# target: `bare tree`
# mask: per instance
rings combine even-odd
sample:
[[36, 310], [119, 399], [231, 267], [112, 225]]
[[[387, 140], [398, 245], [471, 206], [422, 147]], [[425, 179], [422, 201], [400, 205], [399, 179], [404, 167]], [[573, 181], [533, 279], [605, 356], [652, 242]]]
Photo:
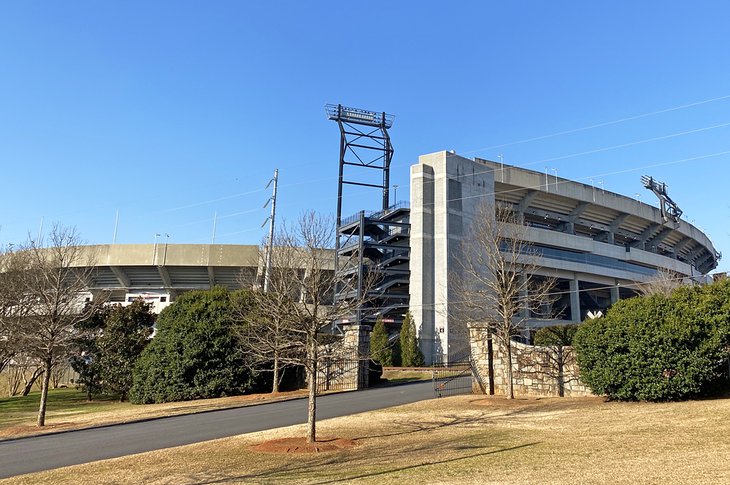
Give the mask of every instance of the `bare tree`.
[[[258, 290], [251, 298], [241, 297], [232, 299], [233, 312], [239, 322], [238, 333], [245, 348], [249, 364], [256, 371], [266, 370], [270, 365], [273, 376], [272, 393], [277, 393], [286, 367], [294, 361], [298, 361], [297, 356], [290, 356], [297, 346], [292, 346], [292, 337], [289, 324], [280, 311], [270, 315], [263, 312], [273, 307], [284, 308], [284, 300], [289, 301], [290, 297], [275, 292], [267, 293]], [[262, 299], [271, 299], [267, 304], [262, 304]]]
[[[566, 374], [566, 370], [574, 367], [576, 363], [575, 351], [572, 346], [573, 338], [578, 329], [578, 325], [559, 325], [544, 327], [538, 330], [534, 336], [535, 346], [545, 347], [545, 352], [541, 353], [542, 361], [537, 364], [538, 370], [534, 374], [541, 374], [555, 380], [559, 397], [564, 397], [566, 385], [579, 380], [576, 374]], [[522, 362], [523, 373], [528, 373], [523, 369], [535, 367], [536, 362], [527, 359]]]
[[293, 226], [284, 228], [274, 239], [270, 255], [271, 261], [267, 294], [258, 289], [253, 292], [256, 310], [247, 321], [250, 345], [261, 359], [267, 358], [276, 359], [276, 365], [295, 365], [304, 367], [307, 378], [309, 395], [307, 441], [316, 442], [316, 406], [318, 369], [321, 359], [319, 348], [321, 337], [320, 330], [334, 321], [352, 316], [363, 301], [355, 299], [335, 300], [334, 295], [336, 283], [333, 252], [335, 234], [333, 220], [306, 211]]
[[21, 270], [23, 266], [21, 258], [15, 256], [12, 245], [0, 250], [0, 372], [13, 361], [19, 350], [17, 342], [12, 333], [13, 327], [9, 324], [14, 317], [22, 312], [21, 305]]
[[551, 305], [551, 292], [555, 284], [554, 278], [536, 277], [535, 273], [538, 268], [539, 255], [526, 239], [527, 228], [520, 221], [511, 208], [500, 204], [484, 203], [477, 207], [474, 223], [469, 234], [462, 242], [461, 277], [456, 286], [458, 316], [473, 326], [481, 327], [482, 338], [493, 338], [506, 358], [506, 398], [514, 399], [512, 351], [511, 339], [523, 330], [528, 319], [546, 315]]
[[81, 245], [79, 237], [75, 230], [55, 225], [49, 236], [49, 244], [44, 248], [41, 241], [31, 241], [10, 255], [17, 260], [16, 267], [20, 267], [21, 282], [18, 299], [11, 318], [6, 319], [6, 325], [13, 339], [25, 355], [36, 360], [42, 365], [43, 371], [41, 394], [37, 423], [38, 427], [45, 426], [47, 397], [54, 363], [67, 354], [74, 342], [76, 325], [89, 317], [102, 302], [99, 297], [92, 302], [88, 290], [93, 269], [94, 255]]
[[676, 273], [668, 271], [659, 270], [655, 276], [650, 280], [644, 283], [638, 284], [637, 289], [640, 294], [644, 296], [648, 296], [657, 294], [661, 295], [668, 296], [676, 289], [683, 285], [683, 277]]
[[13, 360], [14, 356], [16, 355], [16, 351], [9, 336], [5, 334], [3, 330], [0, 329], [0, 374], [4, 371]]

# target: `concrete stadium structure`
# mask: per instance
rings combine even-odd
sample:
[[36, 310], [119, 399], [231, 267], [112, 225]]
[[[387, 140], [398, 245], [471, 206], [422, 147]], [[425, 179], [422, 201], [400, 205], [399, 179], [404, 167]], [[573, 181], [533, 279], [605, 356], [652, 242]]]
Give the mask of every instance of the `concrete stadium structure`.
[[[530, 328], [583, 321], [589, 312], [603, 311], [619, 299], [635, 295], [637, 283], [650, 281], [661, 271], [700, 282], [717, 264], [720, 256], [704, 233], [685, 221], [667, 219], [660, 209], [625, 196], [552, 175], [480, 159], [470, 159], [445, 151], [421, 156], [411, 168], [411, 209], [400, 203], [385, 210], [343, 219], [339, 235], [359, 234], [359, 244], [347, 242], [339, 246], [340, 259], [359, 260], [364, 272], [380, 272], [380, 283], [369, 289], [374, 302], [352, 317], [332, 324], [355, 323], [369, 324], [381, 317], [396, 333], [407, 308], [415, 318], [422, 350], [428, 362], [456, 362], [468, 357], [468, 345], [463, 331], [453, 319], [454, 282], [458, 274], [463, 241], [467, 241], [479, 204], [496, 202], [510, 205], [527, 226], [526, 237], [540, 254], [538, 275], [556, 277], [559, 300], [553, 304], [553, 319], [530, 319]], [[234, 289], [259, 283], [264, 271], [258, 245], [159, 244], [87, 246], [95, 271], [89, 289], [92, 295], [104, 292], [111, 302], [127, 303], [143, 297], [158, 313], [185, 291], [221, 285]], [[344, 265], [339, 269], [347, 278], [359, 272]], [[331, 267], [335, 272], [334, 250]]]
[[254, 245], [131, 244], [127, 245], [97, 245], [85, 247], [86, 254], [79, 261], [90, 262], [95, 267], [89, 289], [92, 295], [105, 293], [110, 303], [129, 303], [140, 297], [151, 304], [153, 311], [158, 313], [186, 291], [198, 289], [208, 289], [218, 284], [233, 289], [243, 286], [253, 286], [263, 273], [259, 247]]
[[410, 309], [420, 329], [421, 348], [428, 361], [452, 362], [466, 358], [468, 348], [463, 332], [458, 331], [450, 311], [455, 301], [454, 280], [458, 275], [462, 241], [468, 240], [470, 228], [479, 221], [474, 219], [477, 206], [484, 203], [508, 203], [528, 227], [526, 237], [539, 253], [539, 274], [557, 278], [559, 291], [563, 296], [555, 305], [554, 320], [530, 320], [531, 327], [583, 321], [589, 311], [604, 310], [617, 300], [634, 294], [636, 283], [649, 281], [661, 271], [693, 279], [701, 278], [716, 267], [720, 256], [707, 236], [696, 227], [684, 221], [667, 220], [659, 209], [622, 195], [543, 173], [480, 159], [470, 159], [444, 151], [419, 157], [419, 162], [411, 167], [410, 253]]

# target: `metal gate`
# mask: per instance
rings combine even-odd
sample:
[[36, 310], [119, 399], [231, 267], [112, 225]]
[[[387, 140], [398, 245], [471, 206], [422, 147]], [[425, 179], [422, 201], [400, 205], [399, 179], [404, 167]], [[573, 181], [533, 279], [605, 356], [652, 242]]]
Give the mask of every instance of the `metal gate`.
[[447, 366], [441, 367], [434, 367], [432, 370], [432, 380], [435, 397], [442, 397], [472, 393], [473, 378], [472, 367], [468, 361], [466, 362], [453, 363]]

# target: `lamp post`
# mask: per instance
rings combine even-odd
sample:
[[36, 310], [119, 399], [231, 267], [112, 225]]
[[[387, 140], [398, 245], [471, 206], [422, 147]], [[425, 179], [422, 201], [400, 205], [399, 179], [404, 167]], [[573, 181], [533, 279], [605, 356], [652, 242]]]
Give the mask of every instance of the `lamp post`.
[[557, 193], [558, 185], [558, 172], [556, 168], [552, 168], [551, 171], [554, 172], [555, 182], [555, 187]]
[[155, 233], [154, 237], [153, 256], [153, 260], [152, 264], [154, 265], [156, 264], [157, 254], [158, 237], [160, 237], [160, 233]]
[[166, 233], [165, 234], [165, 242], [163, 258], [163, 267], [166, 263], [166, 258], [168, 245], [168, 241], [170, 237], [170, 235]]

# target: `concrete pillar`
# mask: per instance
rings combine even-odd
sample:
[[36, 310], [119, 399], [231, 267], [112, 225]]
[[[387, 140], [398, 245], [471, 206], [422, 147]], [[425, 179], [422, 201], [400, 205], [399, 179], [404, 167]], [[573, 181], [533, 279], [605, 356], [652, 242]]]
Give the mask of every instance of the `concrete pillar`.
[[581, 314], [579, 292], [579, 281], [575, 275], [574, 278], [569, 281], [570, 289], [571, 316], [571, 320], [578, 323], [581, 319]]
[[[520, 297], [525, 303], [520, 310], [520, 315], [524, 318], [530, 318], [530, 308], [526, 303], [528, 300], [528, 292], [525, 288], [524, 290], [520, 291]], [[520, 277], [522, 285], [524, 285], [524, 280], [526, 279], [526, 275], [522, 274]]]
[[619, 288], [618, 286], [618, 282], [614, 282], [614, 286], [611, 287], [610, 292], [611, 304], [615, 304], [620, 298]]
[[433, 363], [436, 333], [435, 322], [435, 279], [434, 256], [434, 172], [431, 166], [423, 164], [419, 164], [411, 167], [411, 207], [410, 220], [411, 224], [410, 257], [410, 311], [414, 318], [419, 341], [419, 345], [427, 364]]
[[610, 244], [615, 244], [615, 234], [613, 231], [609, 231], [607, 234], [607, 243]]

